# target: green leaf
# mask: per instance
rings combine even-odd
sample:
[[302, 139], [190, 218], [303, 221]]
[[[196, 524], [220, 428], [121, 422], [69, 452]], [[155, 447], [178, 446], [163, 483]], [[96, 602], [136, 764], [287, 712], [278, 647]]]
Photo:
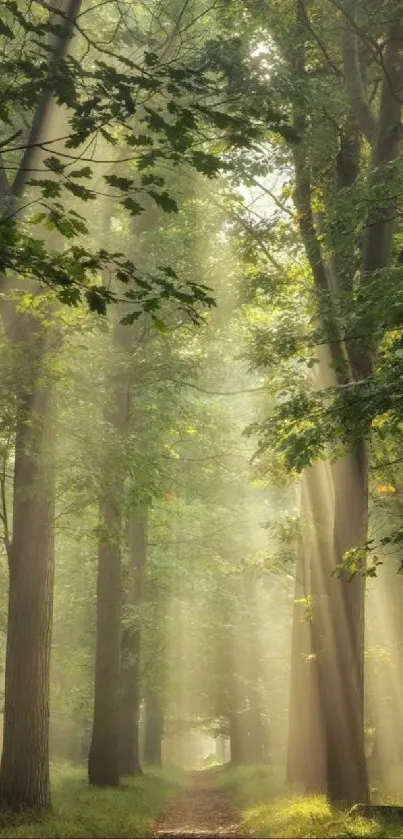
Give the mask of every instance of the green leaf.
[[191, 160], [196, 170], [210, 177], [214, 177], [223, 167], [223, 161], [213, 155], [199, 151], [192, 152]]
[[179, 210], [177, 203], [169, 194], [169, 193], [165, 191], [158, 193], [153, 190], [149, 190], [149, 194], [154, 200], [161, 208], [165, 212], [170, 213], [175, 212], [176, 214]]
[[128, 209], [131, 215], [134, 216], [140, 215], [144, 211], [144, 207], [129, 196], [124, 199], [122, 203], [125, 208]]
[[139, 311], [134, 311], [124, 316], [120, 319], [120, 323], [124, 325], [132, 325], [140, 316], [141, 312]]
[[104, 178], [105, 180], [110, 186], [115, 187], [123, 191], [128, 191], [133, 185], [133, 179], [130, 179], [123, 177], [118, 176], [114, 174], [109, 175], [105, 175]]
[[95, 312], [102, 315], [106, 314], [106, 302], [105, 297], [101, 290], [95, 287], [92, 287], [86, 290], [85, 295], [88, 305], [91, 311]]
[[0, 35], [3, 35], [12, 40], [15, 38], [14, 34], [10, 28], [5, 22], [0, 19]]
[[159, 59], [158, 55], [153, 52], [145, 52], [144, 55], [144, 62], [147, 66], [151, 67], [156, 65], [159, 61]]
[[29, 182], [30, 185], [39, 187], [42, 191], [43, 197], [48, 198], [52, 198], [59, 197], [61, 192], [61, 187], [59, 183], [55, 180], [50, 180], [46, 179], [38, 180], [34, 179]]
[[66, 189], [70, 191], [74, 196], [79, 198], [84, 201], [92, 200], [95, 199], [96, 195], [94, 192], [83, 185], [78, 183], [68, 181], [64, 184]]
[[160, 271], [167, 276], [173, 279], [178, 279], [178, 275], [177, 274], [171, 266], [157, 266]]
[[90, 178], [92, 175], [92, 170], [90, 166], [86, 166], [82, 168], [70, 171], [69, 176], [75, 178]]
[[63, 173], [65, 166], [58, 158], [54, 156], [50, 156], [44, 160], [44, 164], [47, 168], [56, 173]]
[[169, 329], [164, 321], [160, 318], [153, 314], [151, 314], [151, 318], [154, 325], [158, 332], [162, 334], [166, 334], [169, 333]]
[[37, 213], [32, 215], [29, 219], [29, 223], [35, 225], [39, 224], [45, 219], [47, 218], [46, 213]]

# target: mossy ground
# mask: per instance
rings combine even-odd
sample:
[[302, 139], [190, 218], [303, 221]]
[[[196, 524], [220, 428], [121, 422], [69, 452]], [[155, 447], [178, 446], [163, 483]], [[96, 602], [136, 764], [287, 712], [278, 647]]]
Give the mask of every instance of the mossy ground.
[[41, 818], [37, 815], [24, 813], [16, 817], [1, 813], [0, 837], [10, 839], [17, 837], [24, 839], [80, 839], [91, 837], [102, 837], [102, 839], [145, 838], [152, 835], [152, 823], [164, 809], [169, 799], [181, 791], [184, 776], [180, 772], [146, 769], [141, 777], [123, 780], [122, 788], [117, 789], [109, 788], [98, 789], [87, 786], [85, 767], [78, 768], [68, 764], [57, 764], [52, 766], [52, 787], [53, 813], [45, 818]]
[[392, 819], [388, 820], [368, 819], [354, 814], [354, 810], [337, 810], [331, 807], [324, 796], [303, 796], [285, 791], [270, 769], [264, 766], [246, 766], [244, 767], [227, 767], [216, 773], [216, 781], [229, 796], [240, 812], [240, 834], [260, 839], [276, 839], [280, 837], [315, 839], [322, 837], [356, 837], [367, 836], [376, 839], [403, 839], [403, 821]]

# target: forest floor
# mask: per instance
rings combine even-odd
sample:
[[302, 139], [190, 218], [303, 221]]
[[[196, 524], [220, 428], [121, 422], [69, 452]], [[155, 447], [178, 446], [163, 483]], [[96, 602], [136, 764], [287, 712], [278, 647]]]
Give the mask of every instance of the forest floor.
[[[350, 839], [354, 837], [370, 837], [374, 839], [403, 839], [403, 819], [386, 810], [373, 818], [363, 816], [356, 808], [338, 809], [331, 807], [324, 796], [304, 796], [287, 788], [270, 766], [217, 767], [188, 775], [176, 769], [157, 770], [146, 766], [143, 776], [125, 780], [120, 788], [96, 789], [88, 785], [85, 766], [78, 767], [59, 762], [52, 765], [52, 785], [53, 811], [46, 816], [27, 812], [15, 815], [0, 810], [0, 839], [106, 839], [144, 839], [149, 836], [158, 839], [265, 839]], [[397, 791], [387, 794], [378, 791], [378, 802], [383, 805], [403, 804], [401, 767]]]
[[[238, 837], [249, 837], [253, 839], [332, 839], [345, 839], [355, 837], [371, 837], [371, 839], [403, 839], [403, 820], [385, 810], [384, 815], [376, 818], [364, 817], [356, 808], [342, 809], [333, 808], [323, 795], [309, 796], [287, 789], [270, 766], [264, 765], [224, 767], [216, 772], [215, 783], [223, 790], [233, 803], [239, 814], [239, 830]], [[401, 786], [392, 797], [382, 793], [379, 798], [379, 803], [388, 805], [403, 804]]]
[[153, 835], [159, 839], [195, 839], [213, 837], [229, 839], [239, 836], [239, 816], [228, 796], [214, 781], [214, 773], [207, 771], [189, 773], [186, 787], [177, 798], [173, 800], [166, 810], [163, 816], [156, 821], [153, 828]]
[[0, 810], [0, 839], [88, 839], [144, 839], [152, 836], [152, 823], [169, 806], [169, 802], [178, 798], [185, 782], [184, 773], [177, 770], [163, 770], [147, 767], [143, 775], [132, 779], [125, 778], [120, 788], [95, 788], [88, 785], [85, 766], [77, 766], [64, 762], [54, 762], [51, 768], [53, 811], [46, 816], [34, 813], [11, 814]]

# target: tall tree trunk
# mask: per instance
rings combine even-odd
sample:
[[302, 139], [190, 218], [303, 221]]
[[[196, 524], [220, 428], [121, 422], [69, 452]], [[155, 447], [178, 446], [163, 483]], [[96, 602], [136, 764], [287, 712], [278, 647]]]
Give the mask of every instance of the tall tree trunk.
[[19, 342], [23, 360], [24, 379], [17, 391], [12, 542], [9, 551], [9, 593], [5, 683], [3, 751], [1, 763], [0, 791], [3, 802], [16, 810], [27, 808], [47, 808], [50, 804], [49, 769], [49, 687], [54, 567], [54, 490], [52, 414], [52, 388], [44, 368], [46, 353], [46, 338], [38, 324], [29, 316], [24, 321], [24, 341]]
[[[119, 784], [119, 702], [120, 680], [121, 604], [121, 549], [122, 503], [124, 468], [113, 446], [108, 439], [105, 448], [103, 471], [103, 484], [99, 506], [99, 532], [97, 590], [97, 633], [95, 666], [94, 711], [92, 734], [88, 763], [89, 783], [100, 786], [115, 786]], [[129, 400], [126, 371], [121, 361], [112, 372], [110, 380], [110, 390], [106, 397], [105, 418], [107, 426], [111, 426], [118, 441], [123, 434], [127, 420]], [[119, 350], [126, 347], [127, 333], [120, 323], [115, 323], [112, 342]]]
[[246, 762], [245, 758], [244, 737], [244, 727], [240, 712], [235, 709], [230, 711], [229, 722], [230, 752], [230, 762], [235, 765], [240, 765]]
[[[327, 793], [327, 778], [325, 758], [325, 746], [321, 705], [319, 701], [318, 662], [313, 650], [312, 635], [313, 608], [311, 582], [311, 573], [312, 553], [315, 548], [313, 542], [313, 535], [302, 531], [299, 540], [297, 560], [291, 648], [291, 669], [290, 692], [289, 731], [287, 761], [287, 783], [301, 787], [308, 794]], [[306, 470], [301, 485], [300, 517], [303, 526], [309, 526], [310, 514], [310, 501], [309, 482], [316, 479], [311, 470]], [[316, 516], [321, 512], [317, 509]]]
[[160, 701], [156, 692], [151, 691], [147, 694], [146, 701], [145, 728], [144, 745], [144, 763], [150, 765], [161, 766], [162, 762], [162, 746], [163, 724], [163, 713]]
[[[54, 572], [54, 482], [52, 408], [52, 385], [46, 374], [47, 344], [50, 336], [32, 316], [16, 314], [13, 302], [4, 297], [1, 302], [2, 316], [23, 363], [17, 374], [23, 369], [23, 381], [16, 386], [16, 420], [12, 539], [8, 548], [9, 582], [3, 737], [3, 748], [0, 772], [0, 796], [6, 805], [16, 810], [27, 808], [48, 808], [50, 804], [49, 765], [49, 694]], [[1, 195], [12, 203], [22, 197], [33, 167], [43, 153], [39, 151], [39, 140], [48, 141], [52, 138], [44, 135], [44, 129], [56, 131], [56, 136], [64, 135], [56, 119], [50, 120], [51, 111], [55, 115], [57, 109], [51, 86], [43, 92], [34, 115], [24, 153], [12, 184], [2, 169]], [[74, 30], [74, 21], [79, 12], [82, 0], [65, 0], [58, 7], [66, 14], [58, 15], [56, 2], [51, 22], [58, 23], [58, 33], [51, 36], [49, 63], [56, 70], [59, 62], [66, 56]], [[0, 281], [2, 291], [17, 287], [15, 282], [2, 275]]]
[[335, 500], [334, 519], [334, 558], [328, 571], [327, 606], [329, 618], [328, 624], [330, 649], [329, 666], [319, 668], [321, 696], [326, 699], [323, 704], [327, 751], [328, 794], [332, 801], [359, 801], [365, 804], [369, 799], [367, 770], [364, 743], [364, 687], [363, 683], [364, 661], [364, 605], [365, 579], [358, 573], [353, 580], [340, 579], [330, 576], [334, 566], [341, 562], [346, 551], [365, 542], [367, 531], [367, 469], [366, 454], [363, 450], [362, 457], [353, 453], [335, 462], [332, 467]]
[[243, 586], [243, 595], [245, 599], [246, 615], [243, 630], [245, 643], [244, 660], [245, 688], [246, 707], [245, 716], [246, 739], [245, 744], [246, 751], [245, 756], [247, 762], [252, 764], [261, 762], [263, 758], [265, 731], [262, 715], [262, 699], [260, 677], [262, 661], [260, 638], [256, 621], [258, 613], [257, 584], [254, 574], [245, 570], [242, 576]]
[[121, 522], [120, 499], [106, 495], [100, 504], [100, 524], [101, 532], [98, 553], [97, 602], [97, 639], [95, 672], [94, 711], [92, 735], [88, 764], [89, 783], [100, 786], [115, 786], [119, 784], [118, 740], [119, 726], [120, 631], [120, 530]]
[[[140, 686], [140, 673], [139, 669], [141, 641], [141, 630], [138, 616], [129, 620], [129, 625], [123, 627], [121, 645], [120, 704], [120, 730], [119, 759], [120, 773], [126, 775], [133, 775], [141, 773], [139, 751]], [[142, 603], [144, 587], [144, 580], [147, 557], [147, 510], [135, 510], [131, 515], [129, 523], [129, 573], [130, 577], [128, 603], [130, 610], [136, 610]]]

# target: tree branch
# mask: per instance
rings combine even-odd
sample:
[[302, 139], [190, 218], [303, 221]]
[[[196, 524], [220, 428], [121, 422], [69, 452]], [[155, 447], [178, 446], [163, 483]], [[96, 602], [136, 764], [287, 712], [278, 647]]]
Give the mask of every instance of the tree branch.
[[[12, 187], [12, 194], [16, 197], [22, 197], [28, 178], [28, 172], [33, 163], [33, 159], [40, 140], [40, 136], [51, 106], [53, 94], [53, 90], [50, 86], [42, 95], [35, 112], [27, 144], [23, 154], [19, 169], [15, 177]], [[61, 9], [57, 12], [64, 22], [62, 31], [56, 40], [50, 61], [49, 71], [61, 61], [66, 55], [69, 43], [74, 30], [75, 20], [81, 6], [82, 0], [68, 0], [66, 12]]]
[[[365, 87], [359, 54], [359, 40], [357, 32], [351, 26], [345, 25], [343, 34], [342, 43], [343, 62], [346, 92], [358, 124], [364, 136], [372, 145], [377, 129], [377, 120], [371, 108]], [[357, 0], [345, 0], [343, 11], [348, 20], [355, 22]]]
[[311, 24], [304, 0], [302, 0], [301, 5], [301, 14], [304, 18], [306, 27], [309, 31], [319, 47], [325, 58], [329, 66], [335, 73], [337, 77], [343, 78], [343, 74], [339, 67], [335, 63], [331, 58], [324, 43], [316, 31]]
[[[349, 375], [343, 372], [347, 361], [347, 355], [339, 331], [337, 320], [332, 311], [331, 297], [328, 274], [325, 264], [312, 210], [312, 192], [310, 166], [306, 146], [306, 129], [307, 117], [305, 103], [294, 103], [294, 129], [302, 140], [293, 146], [295, 173], [294, 201], [298, 216], [298, 222], [301, 236], [312, 273], [318, 302], [319, 316], [329, 340], [328, 344], [332, 361], [339, 381], [343, 383], [349, 380]], [[296, 0], [296, 44], [292, 59], [294, 73], [301, 81], [305, 76], [305, 43], [306, 23], [304, 5], [304, 0]]]

